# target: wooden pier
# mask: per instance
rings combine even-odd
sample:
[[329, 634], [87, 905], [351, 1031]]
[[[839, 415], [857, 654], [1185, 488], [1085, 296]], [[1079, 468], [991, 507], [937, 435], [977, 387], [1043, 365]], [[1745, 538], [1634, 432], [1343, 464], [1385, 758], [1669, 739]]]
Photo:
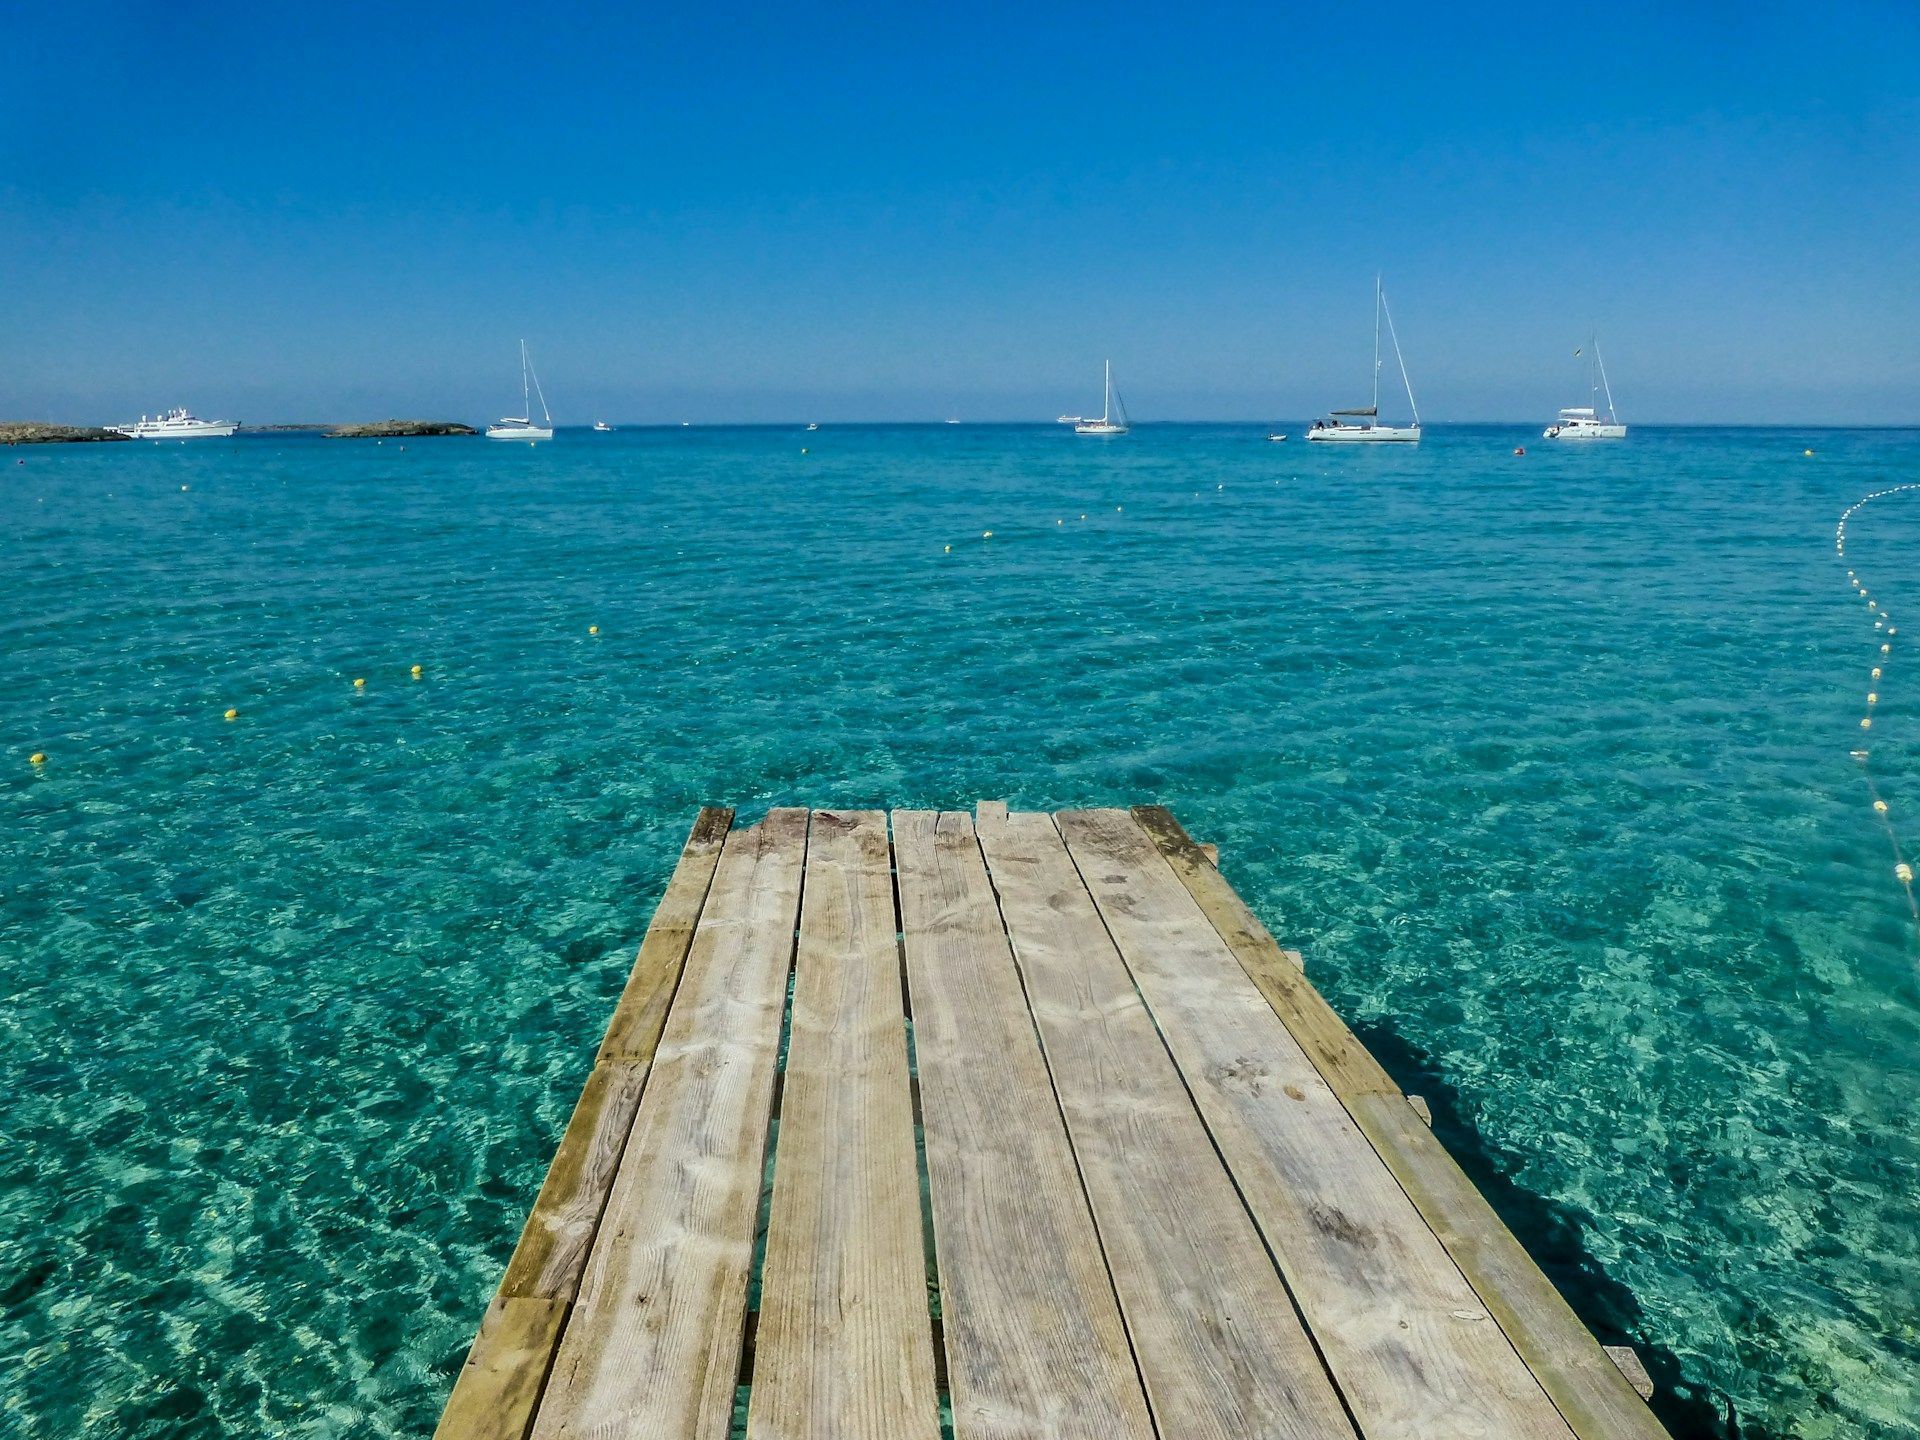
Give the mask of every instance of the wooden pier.
[[984, 802], [977, 813], [779, 811], [739, 829], [727, 810], [703, 810], [662, 899], [548, 1176], [443, 1415], [438, 1440], [723, 1440], [744, 1422], [749, 1440], [938, 1440], [947, 1414], [955, 1440], [1207, 1440], [1665, 1437], [1647, 1406], [1378, 1065], [1165, 809], [1020, 814]]

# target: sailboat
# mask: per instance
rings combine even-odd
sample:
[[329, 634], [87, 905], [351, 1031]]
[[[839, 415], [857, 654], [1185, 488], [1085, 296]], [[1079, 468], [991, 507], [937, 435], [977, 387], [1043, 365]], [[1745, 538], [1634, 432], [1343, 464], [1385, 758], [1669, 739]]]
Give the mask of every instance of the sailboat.
[[[535, 441], [552, 439], [553, 431], [551, 417], [530, 360], [525, 339], [520, 342], [523, 376], [523, 417], [506, 417], [487, 427], [485, 434], [489, 439]], [[535, 425], [531, 420], [531, 397], [540, 397], [545, 426]]]
[[[1315, 421], [1306, 433], [1307, 440], [1317, 442], [1418, 442], [1421, 437], [1421, 427], [1410, 383], [1380, 279], [1376, 276], [1376, 296], [1372, 404], [1367, 407], [1331, 411], [1327, 418]], [[1399, 367], [1412, 415], [1412, 423], [1403, 425], [1383, 425], [1379, 423], [1380, 331], [1383, 316]]]
[[1074, 433], [1088, 435], [1125, 435], [1129, 430], [1124, 404], [1113, 387], [1111, 373], [1111, 359], [1106, 362], [1105, 375], [1105, 391], [1102, 415], [1098, 419], [1086, 418], [1074, 423]]
[[[1543, 438], [1565, 440], [1624, 439], [1628, 428], [1618, 420], [1597, 339], [1591, 335], [1588, 344], [1589, 359], [1590, 403], [1588, 407], [1562, 408], [1556, 421], [1543, 432]], [[1603, 389], [1607, 402], [1604, 421], [1600, 416], [1598, 398]], [[1576, 358], [1582, 353], [1576, 348]]]

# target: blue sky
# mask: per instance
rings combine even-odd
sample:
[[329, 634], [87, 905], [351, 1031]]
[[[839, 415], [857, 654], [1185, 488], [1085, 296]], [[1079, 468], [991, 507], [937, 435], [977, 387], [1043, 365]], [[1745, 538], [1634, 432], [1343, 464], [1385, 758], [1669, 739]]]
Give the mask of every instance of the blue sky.
[[107, 422], [175, 403], [258, 422], [416, 414], [480, 421], [517, 407], [517, 338], [529, 338], [559, 420], [1035, 419], [1094, 406], [1107, 354], [1138, 418], [1297, 418], [1366, 393], [1374, 269], [1383, 270], [1424, 416], [1431, 421], [1541, 417], [1583, 389], [1573, 347], [1596, 325], [1628, 420], [1920, 422], [1920, 6], [1891, 5], [1594, 7], [966, 6], [271, 6], [78, 3], [11, 12], [0, 130], [0, 416]]

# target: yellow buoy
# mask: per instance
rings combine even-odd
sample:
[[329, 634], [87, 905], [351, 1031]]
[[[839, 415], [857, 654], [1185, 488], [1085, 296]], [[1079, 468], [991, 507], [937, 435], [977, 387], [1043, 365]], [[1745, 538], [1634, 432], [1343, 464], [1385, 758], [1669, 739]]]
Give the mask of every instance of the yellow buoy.
[[1911, 884], [1913, 877], [1911, 867], [1903, 862], [1896, 865], [1895, 870], [1896, 877], [1904, 884]]
[[1888, 804], [1883, 800], [1874, 800], [1873, 805], [1876, 812], [1884, 814], [1888, 811]]
[[1872, 705], [1877, 704], [1878, 697], [1877, 693], [1869, 692], [1867, 696], [1867, 704]]
[[596, 625], [590, 625], [587, 632], [591, 635], [599, 635], [599, 627]]
[[355, 678], [353, 682], [354, 689], [364, 689], [366, 682], [364, 678]]
[[1812, 457], [1814, 453], [1813, 449], [1809, 448], [1804, 450], [1803, 454], [1807, 457]]
[[1877, 680], [1882, 677], [1882, 668], [1876, 666], [1871, 671], [1871, 678]]
[[423, 667], [419, 664], [415, 664], [410, 667], [410, 673], [412, 677], [416, 679], [421, 678], [423, 671]]
[[951, 553], [951, 546], [952, 545], [948, 544], [943, 547], [943, 553]]
[[802, 447], [800, 452], [803, 456], [809, 453], [808, 447]]
[[1861, 728], [1870, 730], [1872, 722], [1870, 717], [1863, 717], [1860, 723]]
[[230, 721], [237, 719], [239, 714], [237, 708], [228, 708], [224, 713], [224, 719]]
[[1890, 653], [1891, 645], [1883, 643], [1881, 647], [1880, 653], [1884, 655]]
[[983, 532], [982, 539], [989, 539], [993, 537], [994, 532], [991, 530], [987, 530]]
[[36, 766], [45, 764], [47, 758], [44, 752], [35, 752], [29, 756], [29, 763]]

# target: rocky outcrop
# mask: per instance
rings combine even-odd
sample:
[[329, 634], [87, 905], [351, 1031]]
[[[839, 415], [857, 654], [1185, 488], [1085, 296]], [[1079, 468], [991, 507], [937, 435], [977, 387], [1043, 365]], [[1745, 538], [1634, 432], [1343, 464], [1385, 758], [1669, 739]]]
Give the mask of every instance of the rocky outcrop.
[[471, 426], [450, 422], [393, 419], [366, 424], [337, 426], [327, 432], [327, 438], [379, 438], [449, 436], [471, 436], [477, 433]]
[[130, 438], [118, 432], [104, 428], [67, 426], [30, 422], [0, 422], [0, 444], [11, 445], [42, 443], [69, 443], [103, 441], [121, 441]]

